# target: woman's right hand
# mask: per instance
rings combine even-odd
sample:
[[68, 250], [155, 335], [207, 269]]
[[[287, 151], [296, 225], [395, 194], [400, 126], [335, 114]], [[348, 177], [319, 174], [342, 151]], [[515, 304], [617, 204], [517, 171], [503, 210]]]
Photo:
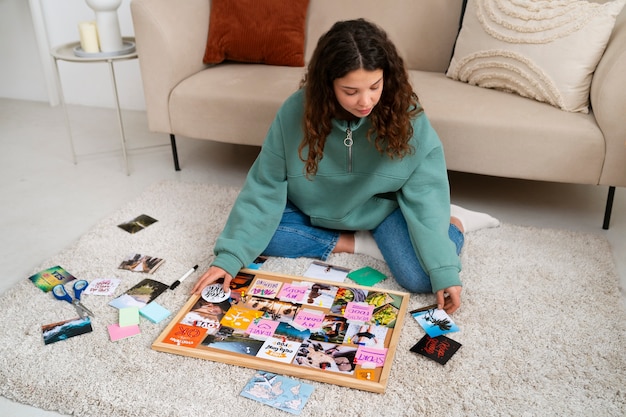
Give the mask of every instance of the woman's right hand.
[[213, 283], [221, 278], [224, 278], [223, 289], [226, 294], [229, 290], [231, 281], [233, 277], [221, 268], [214, 266], [210, 266], [208, 270], [200, 277], [194, 286], [192, 290], [192, 294], [200, 294], [203, 289], [208, 285]]

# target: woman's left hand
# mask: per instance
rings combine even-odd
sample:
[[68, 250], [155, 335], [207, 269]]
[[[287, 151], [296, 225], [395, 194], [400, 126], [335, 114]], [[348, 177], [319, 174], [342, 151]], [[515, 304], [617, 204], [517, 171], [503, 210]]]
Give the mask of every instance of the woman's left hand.
[[437, 291], [436, 295], [438, 308], [443, 309], [449, 314], [453, 313], [455, 311], [460, 307], [461, 303], [461, 296], [462, 286], [453, 286], [442, 290]]

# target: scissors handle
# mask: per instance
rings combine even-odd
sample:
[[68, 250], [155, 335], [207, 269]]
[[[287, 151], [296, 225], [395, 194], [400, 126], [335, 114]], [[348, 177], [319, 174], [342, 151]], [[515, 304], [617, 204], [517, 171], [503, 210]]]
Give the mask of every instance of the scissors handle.
[[55, 298], [59, 300], [63, 300], [71, 304], [73, 303], [72, 299], [67, 292], [65, 288], [62, 284], [59, 284], [54, 287], [53, 286], [52, 292]]
[[80, 301], [82, 292], [87, 288], [88, 284], [89, 283], [85, 280], [79, 280], [75, 282], [73, 286], [75, 298]]

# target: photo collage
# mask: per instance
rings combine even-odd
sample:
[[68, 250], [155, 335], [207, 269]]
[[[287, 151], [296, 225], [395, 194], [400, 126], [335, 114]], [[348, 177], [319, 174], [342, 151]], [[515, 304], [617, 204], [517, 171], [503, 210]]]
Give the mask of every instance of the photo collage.
[[180, 348], [197, 350], [190, 356], [198, 356], [199, 351], [216, 352], [242, 358], [231, 363], [244, 363], [246, 358], [255, 358], [257, 368], [261, 359], [316, 372], [330, 372], [377, 383], [388, 358], [388, 352], [405, 297], [403, 293], [333, 282], [314, 281], [301, 277], [288, 277], [244, 269], [231, 282], [229, 292], [223, 292], [223, 281], [207, 286], [196, 300], [184, 307], [155, 343], [175, 345]]

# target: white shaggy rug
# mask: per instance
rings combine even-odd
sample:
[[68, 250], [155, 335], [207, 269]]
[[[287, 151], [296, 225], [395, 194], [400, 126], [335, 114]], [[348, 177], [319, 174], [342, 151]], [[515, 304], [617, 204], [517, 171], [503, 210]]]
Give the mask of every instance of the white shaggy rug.
[[[591, 416], [626, 416], [626, 318], [620, 307], [617, 277], [607, 242], [598, 236], [562, 231], [503, 225], [499, 228], [468, 234], [463, 254], [464, 304], [452, 317], [462, 330], [450, 336], [464, 346], [443, 366], [408, 351], [425, 333], [410, 316], [406, 318], [385, 395], [310, 381], [316, 387], [301, 416], [503, 416]], [[175, 417], [210, 415], [263, 417], [288, 414], [239, 396], [242, 389], [255, 372], [251, 369], [153, 351], [149, 347], [167, 323], [154, 324], [142, 319], [140, 335], [111, 343], [105, 326], [118, 321], [118, 311], [107, 304], [112, 297], [86, 295], [83, 301], [95, 314], [92, 333], [44, 346], [40, 326], [73, 317], [73, 308], [40, 291], [27, 278], [0, 297], [0, 395], [41, 408], [82, 417], [108, 416]], [[71, 247], [34, 269], [33, 273], [59, 264], [80, 279], [121, 277], [116, 296], [148, 276], [168, 284], [197, 262], [202, 272], [211, 260], [213, 245], [238, 190], [209, 185], [167, 182], [153, 186], [132, 202], [98, 224]], [[134, 252], [165, 258], [165, 264], [152, 275], [116, 269], [123, 258]], [[183, 306], [198, 273], [174, 291], [167, 291], [156, 300], [174, 313]], [[297, 275], [304, 273], [311, 260], [270, 259], [263, 269]], [[366, 256], [338, 255], [329, 260], [334, 264], [354, 268], [369, 265], [387, 274], [387, 266]], [[140, 214], [148, 214], [159, 221], [135, 235], [122, 231], [117, 225]], [[412, 295], [410, 309], [433, 303], [433, 295]], [[391, 277], [377, 286], [400, 290]]]

